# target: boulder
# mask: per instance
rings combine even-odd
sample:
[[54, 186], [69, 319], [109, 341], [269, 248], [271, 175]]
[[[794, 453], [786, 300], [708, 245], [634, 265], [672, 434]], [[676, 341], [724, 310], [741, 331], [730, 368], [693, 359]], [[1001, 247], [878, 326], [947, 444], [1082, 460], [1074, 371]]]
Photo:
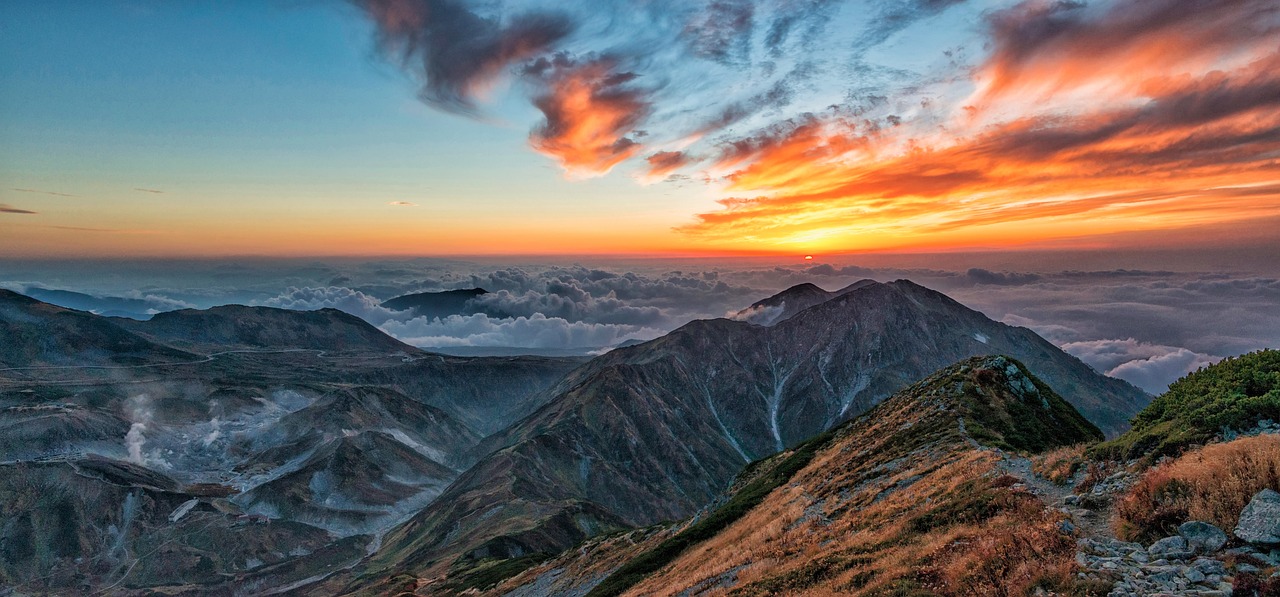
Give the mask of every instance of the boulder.
[[1191, 547], [1200, 553], [1212, 553], [1222, 549], [1228, 539], [1226, 533], [1214, 525], [1204, 521], [1189, 521], [1179, 526], [1178, 534], [1185, 539]]
[[1168, 559], [1185, 559], [1195, 555], [1194, 547], [1184, 538], [1180, 536], [1172, 536], [1158, 540], [1146, 549], [1152, 557]]
[[1270, 489], [1264, 489], [1255, 495], [1241, 513], [1239, 522], [1234, 531], [1235, 535], [1242, 540], [1250, 543], [1268, 545], [1275, 545], [1280, 544], [1280, 493]]

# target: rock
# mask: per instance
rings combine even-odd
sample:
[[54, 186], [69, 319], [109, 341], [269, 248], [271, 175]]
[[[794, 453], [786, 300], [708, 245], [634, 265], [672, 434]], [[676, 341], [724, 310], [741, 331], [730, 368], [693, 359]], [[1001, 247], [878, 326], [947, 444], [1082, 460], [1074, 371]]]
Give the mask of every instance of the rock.
[[1206, 575], [1222, 575], [1226, 574], [1226, 569], [1224, 563], [1218, 560], [1207, 558], [1199, 558], [1193, 563], [1192, 567], [1197, 570]]
[[1226, 533], [1214, 525], [1203, 521], [1190, 521], [1181, 525], [1178, 530], [1179, 535], [1188, 541], [1191, 547], [1201, 553], [1212, 553], [1222, 549], [1228, 539]]
[[1184, 538], [1180, 536], [1174, 536], [1161, 539], [1152, 544], [1147, 550], [1150, 555], [1157, 558], [1174, 559], [1185, 559], [1195, 555], [1195, 551], [1191, 544]]
[[1235, 535], [1242, 540], [1251, 543], [1269, 545], [1280, 544], [1280, 493], [1270, 489], [1265, 489], [1256, 494], [1241, 513], [1239, 522], [1234, 531]]
[[1060, 532], [1067, 535], [1071, 535], [1075, 533], [1077, 528], [1070, 520], [1063, 519], [1065, 520], [1059, 521], [1058, 528]]
[[1194, 568], [1190, 568], [1184, 575], [1187, 580], [1193, 583], [1200, 583], [1206, 579], [1206, 575]]

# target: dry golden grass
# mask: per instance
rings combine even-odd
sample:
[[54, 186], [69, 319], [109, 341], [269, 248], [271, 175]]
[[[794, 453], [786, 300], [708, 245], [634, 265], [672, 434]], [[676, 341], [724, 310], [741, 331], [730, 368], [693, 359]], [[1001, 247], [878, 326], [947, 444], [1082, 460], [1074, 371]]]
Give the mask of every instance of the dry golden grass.
[[1086, 443], [1054, 449], [1032, 458], [1033, 470], [1036, 474], [1056, 484], [1065, 485], [1077, 471], [1085, 466], [1084, 453], [1087, 447]]
[[940, 416], [920, 425], [920, 412], [906, 409], [898, 412], [882, 412], [841, 435], [788, 483], [772, 492], [763, 503], [716, 536], [685, 553], [626, 593], [631, 596], [671, 597], [689, 589], [702, 596], [825, 595], [1022, 595], [1039, 586], [1062, 592], [1073, 584], [1075, 539], [1057, 530], [1063, 515], [1048, 508], [1031, 493], [1012, 487], [1016, 480], [1002, 474], [997, 453], [971, 449], [953, 421]]
[[1191, 519], [1207, 521], [1229, 531], [1236, 525], [1240, 511], [1257, 492], [1265, 488], [1280, 490], [1280, 438], [1272, 434], [1209, 445], [1149, 470], [1116, 505], [1116, 514], [1113, 525], [1118, 536], [1128, 540], [1147, 540], [1168, 535], [1181, 523]]

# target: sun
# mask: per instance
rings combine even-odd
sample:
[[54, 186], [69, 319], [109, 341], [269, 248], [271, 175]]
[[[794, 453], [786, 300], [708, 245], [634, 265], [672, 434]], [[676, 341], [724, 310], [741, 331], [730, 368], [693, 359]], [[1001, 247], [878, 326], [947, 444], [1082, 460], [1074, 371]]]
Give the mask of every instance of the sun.
[[813, 260], [813, 256], [811, 255], [805, 255], [804, 258], [804, 260], [808, 261], [809, 260]]

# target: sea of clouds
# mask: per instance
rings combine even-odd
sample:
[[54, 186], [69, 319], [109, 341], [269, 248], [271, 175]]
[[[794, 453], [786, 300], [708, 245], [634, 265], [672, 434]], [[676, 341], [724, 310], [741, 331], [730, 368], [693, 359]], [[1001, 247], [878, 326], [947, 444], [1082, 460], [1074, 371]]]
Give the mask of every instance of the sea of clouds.
[[[105, 305], [119, 305], [121, 295], [148, 302], [148, 311], [236, 303], [306, 310], [332, 307], [359, 316], [391, 335], [413, 345], [469, 354], [500, 353], [595, 354], [626, 341], [653, 339], [694, 319], [725, 317], [794, 284], [809, 282], [830, 290], [867, 278], [883, 281], [905, 278], [943, 292], [998, 321], [1030, 328], [1097, 369], [1157, 394], [1178, 377], [1222, 358], [1280, 344], [1280, 278], [1247, 272], [1134, 269], [997, 268], [963, 267], [960, 261], [939, 263], [935, 268], [921, 262], [860, 264], [755, 260], [621, 260], [588, 264], [490, 263], [427, 259], [311, 261], [261, 260], [194, 264], [177, 262], [117, 263], [106, 269], [83, 264], [44, 264], [40, 270], [0, 264], [0, 286], [21, 292], [33, 287], [71, 290], [102, 298]], [[474, 299], [467, 314], [429, 318], [380, 306], [384, 301], [407, 293], [483, 287], [489, 293]]]

